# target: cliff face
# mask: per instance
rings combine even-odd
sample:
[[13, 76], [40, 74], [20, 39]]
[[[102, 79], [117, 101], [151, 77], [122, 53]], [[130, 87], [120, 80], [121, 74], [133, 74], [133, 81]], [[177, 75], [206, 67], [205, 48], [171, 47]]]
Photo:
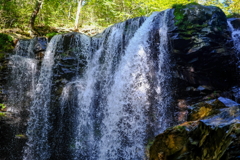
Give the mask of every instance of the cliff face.
[[[240, 137], [239, 133], [240, 121], [240, 106], [238, 103], [226, 98], [220, 97], [221, 96], [227, 97], [232, 99], [238, 101], [239, 89], [239, 83], [237, 67], [237, 51], [234, 50], [230, 30], [227, 25], [227, 19], [223, 12], [218, 7], [209, 7], [198, 5], [189, 5], [185, 6], [178, 6], [175, 8], [174, 15], [175, 26], [170, 33], [172, 42], [173, 54], [176, 63], [175, 70], [175, 75], [177, 87], [176, 95], [177, 107], [176, 120], [181, 124], [168, 129], [161, 134], [157, 136], [153, 144], [150, 149], [150, 160], [175, 160], [175, 159], [190, 160], [194, 159], [199, 160], [207, 160], [240, 159], [239, 146], [240, 148]], [[239, 28], [237, 19], [232, 21], [235, 28]]]

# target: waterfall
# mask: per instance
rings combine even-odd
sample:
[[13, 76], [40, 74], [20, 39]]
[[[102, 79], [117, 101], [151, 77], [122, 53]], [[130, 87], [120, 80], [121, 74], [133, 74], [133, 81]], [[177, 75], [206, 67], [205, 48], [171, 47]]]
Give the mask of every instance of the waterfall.
[[[171, 102], [170, 87], [171, 76], [165, 74], [170, 74], [169, 60], [168, 27], [168, 18], [171, 10], [159, 13], [155, 13], [141, 23], [142, 19], [136, 19], [126, 22], [117, 24], [107, 29], [102, 35], [92, 38], [92, 52], [88, 57], [87, 67], [83, 76], [69, 83], [64, 87], [61, 98], [61, 105], [64, 106], [66, 111], [70, 109], [70, 106], [74, 106], [75, 111], [70, 111], [74, 120], [71, 128], [77, 131], [72, 134], [71, 144], [72, 152], [72, 159], [107, 159], [144, 159], [146, 155], [146, 148], [148, 141], [165, 129], [170, 125], [165, 119], [171, 119], [166, 113]], [[153, 51], [152, 36], [155, 32], [160, 39], [155, 51]]]
[[24, 110], [26, 110], [29, 105], [29, 102], [31, 102], [33, 93], [35, 88], [36, 77], [37, 67], [37, 62], [35, 59], [24, 57], [18, 55], [14, 55], [10, 57], [9, 65], [11, 69], [11, 71], [8, 84], [8, 94], [9, 96], [8, 101], [8, 105], [10, 110], [20, 112]]
[[[148, 116], [151, 105], [149, 94], [150, 86], [148, 77], [153, 76], [148, 73], [152, 71], [149, 66], [148, 57], [151, 53], [149, 47], [149, 35], [154, 24], [154, 18], [158, 15], [156, 14], [151, 15], [137, 31], [130, 41], [120, 62], [118, 70], [114, 74], [113, 84], [110, 89], [110, 92], [107, 96], [107, 102], [105, 110], [102, 128], [102, 135], [100, 142], [100, 159], [142, 159], [144, 156], [147, 134], [147, 130], [151, 130], [148, 127], [150, 124]], [[154, 116], [158, 117], [161, 109], [164, 106], [159, 103], [158, 108], [154, 108], [155, 114]], [[160, 44], [160, 58], [163, 58], [166, 47], [163, 49], [164, 42]], [[163, 32], [168, 32], [161, 30], [160, 35], [161, 39], [166, 38]], [[161, 21], [160, 28], [162, 29], [166, 23], [164, 17], [162, 23]], [[164, 123], [159, 122], [160, 128], [164, 129]], [[162, 61], [159, 59], [159, 63], [160, 70]], [[156, 71], [151, 74], [158, 74]], [[161, 133], [159, 129], [157, 133]], [[167, 10], [165, 14], [168, 14]]]
[[[20, 40], [17, 45], [15, 49], [15, 55], [11, 55], [9, 58], [9, 64], [8, 62], [9, 72], [8, 79], [6, 88], [7, 90], [8, 98], [6, 103], [8, 111], [17, 118], [13, 124], [11, 124], [11, 130], [7, 131], [12, 133], [12, 139], [8, 141], [8, 145], [7, 149], [12, 153], [9, 157], [9, 159], [22, 159], [22, 146], [26, 143], [25, 135], [29, 113], [28, 110], [32, 100], [33, 100], [33, 94], [35, 89], [36, 83], [37, 71], [37, 67], [38, 61], [31, 56], [28, 52], [32, 52], [33, 45], [30, 45], [33, 40]], [[21, 137], [17, 136], [21, 135]]]
[[237, 65], [239, 69], [240, 67], [240, 44], [239, 46], [240, 40], [240, 29], [235, 29], [232, 24], [231, 22], [231, 18], [230, 20], [229, 18], [227, 22], [229, 27], [231, 31], [231, 34], [234, 45], [234, 47], [237, 53], [238, 63]]
[[30, 40], [19, 40], [14, 51], [15, 55], [10, 56], [9, 60], [10, 74], [8, 85], [8, 107], [9, 105], [8, 110], [14, 111], [15, 112], [19, 112], [19, 113], [25, 110], [29, 107], [29, 102], [31, 102], [34, 89], [35, 89], [35, 85], [37, 68], [37, 60], [33, 59], [32, 53], [33, 47], [34, 39]]
[[[48, 45], [43, 59], [38, 73], [36, 73], [36, 65], [38, 61], [32, 59], [34, 56], [33, 48], [35, 41], [21, 41], [16, 52], [15, 59], [25, 58], [23, 67], [18, 67], [20, 72], [31, 71], [31, 74], [27, 72], [26, 81], [28, 85], [28, 89], [24, 89], [21, 95], [28, 94], [31, 99], [27, 132], [28, 139], [24, 151], [23, 160], [47, 160], [70, 159], [77, 160], [81, 159], [86, 160], [103, 160], [148, 159], [148, 153], [147, 147], [154, 137], [171, 125], [173, 118], [171, 113], [172, 95], [172, 88], [171, 49], [168, 37], [168, 30], [171, 23], [172, 10], [165, 10], [167, 11], [153, 13], [149, 18], [143, 17], [131, 19], [121, 23], [116, 24], [108, 28], [102, 33], [90, 38], [84, 35], [75, 33], [54, 36]], [[16, 70], [12, 74], [20, 77]], [[19, 101], [24, 101], [23, 97], [19, 97]], [[35, 64], [32, 66], [27, 64]]]
[[49, 158], [50, 157], [48, 140], [48, 132], [50, 128], [48, 120], [49, 116], [49, 106], [51, 94], [51, 89], [52, 67], [54, 63], [54, 54], [60, 42], [62, 36], [60, 35], [56, 35], [51, 41], [45, 53], [44, 60], [43, 58], [40, 75], [37, 83], [32, 104], [30, 108], [30, 118], [28, 124], [27, 134], [28, 138], [27, 146], [25, 149], [24, 154], [25, 154], [23, 159], [26, 160], [44, 160]]

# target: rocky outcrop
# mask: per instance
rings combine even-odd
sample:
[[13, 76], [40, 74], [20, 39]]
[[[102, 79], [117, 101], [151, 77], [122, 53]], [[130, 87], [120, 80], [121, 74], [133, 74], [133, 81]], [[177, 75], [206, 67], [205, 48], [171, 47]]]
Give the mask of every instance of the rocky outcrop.
[[[182, 124], [168, 129], [164, 132], [157, 136], [153, 144], [150, 149], [150, 160], [207, 160], [216, 160], [239, 159], [240, 154], [237, 150], [240, 145], [240, 104], [228, 99], [220, 97], [220, 98], [214, 100], [202, 102], [194, 105], [195, 110], [188, 115], [189, 119], [194, 121], [188, 121]], [[210, 116], [211, 112], [215, 108], [215, 113], [219, 113], [212, 116]], [[207, 112], [203, 112], [204, 109]], [[195, 115], [197, 115], [203, 116], [201, 117]]]
[[[240, 105], [232, 100], [239, 101], [239, 93], [238, 80], [236, 51], [233, 50], [233, 44], [231, 40], [231, 34], [228, 29], [226, 16], [219, 8], [210, 6], [204, 6], [196, 4], [190, 4], [185, 6], [179, 5], [175, 6], [174, 15], [174, 22], [175, 26], [171, 29], [170, 35], [172, 44], [173, 58], [176, 63], [175, 69], [176, 95], [177, 106], [175, 116], [180, 125], [178, 125], [168, 129], [156, 137], [153, 144], [150, 149], [150, 159], [153, 160], [196, 160], [215, 160], [240, 159], [240, 155], [239, 151], [240, 145], [240, 136], [239, 132], [240, 124]], [[236, 29], [239, 28], [239, 19], [232, 19], [231, 22]]]
[[236, 71], [236, 64], [235, 53], [232, 48], [233, 44], [231, 42], [231, 34], [228, 29], [226, 17], [222, 10], [216, 7], [210, 6], [204, 6], [196, 4], [191, 4], [184, 6], [181, 5], [176, 6], [174, 12], [175, 20], [174, 20], [176, 28], [173, 29], [171, 33], [171, 40], [174, 54], [177, 65], [176, 66], [176, 72], [175, 76], [180, 80], [183, 80], [185, 85], [188, 84], [196, 87], [200, 85], [205, 85], [211, 87], [215, 89], [226, 89], [234, 83], [236, 83], [236, 78], [234, 78]]

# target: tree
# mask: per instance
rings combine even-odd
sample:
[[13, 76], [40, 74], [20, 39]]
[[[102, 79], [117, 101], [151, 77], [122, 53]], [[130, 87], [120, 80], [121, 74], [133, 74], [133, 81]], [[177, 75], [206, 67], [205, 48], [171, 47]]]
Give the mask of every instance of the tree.
[[34, 23], [35, 25], [35, 21], [40, 10], [44, 0], [36, 0], [34, 9], [31, 16], [30, 21], [30, 26], [31, 30], [34, 34], [39, 35], [39, 33], [35, 28]]
[[75, 27], [73, 28], [78, 29], [79, 21], [79, 19], [81, 11], [83, 0], [78, 0], [78, 4], [76, 16], [75, 23]]

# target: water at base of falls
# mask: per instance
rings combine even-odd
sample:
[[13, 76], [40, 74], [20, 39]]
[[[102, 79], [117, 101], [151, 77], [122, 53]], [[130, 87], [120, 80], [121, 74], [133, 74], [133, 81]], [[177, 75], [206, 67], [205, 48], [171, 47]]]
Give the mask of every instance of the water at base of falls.
[[[154, 137], [171, 125], [172, 115], [170, 107], [172, 102], [171, 81], [172, 81], [171, 70], [170, 46], [168, 40], [168, 28], [171, 22], [172, 10], [167, 10], [163, 12], [157, 12], [146, 18], [136, 18], [114, 25], [106, 30], [101, 34], [91, 38], [78, 34], [73, 34], [69, 36], [71, 47], [69, 47], [67, 52], [74, 52], [79, 57], [84, 57], [84, 62], [85, 66], [81, 68], [78, 64], [82, 63], [83, 59], [77, 58], [77, 70], [81, 70], [81, 74], [77, 71], [72, 78], [62, 76], [58, 81], [67, 81], [60, 90], [61, 92], [60, 97], [57, 97], [52, 87], [57, 87], [53, 78], [55, 73], [56, 67], [55, 63], [62, 67], [63, 59], [60, 60], [54, 59], [60, 52], [66, 48], [64, 43], [68, 42], [63, 35], [59, 35], [53, 38], [48, 45], [42, 64], [39, 76], [35, 86], [34, 94], [30, 110], [30, 114], [27, 131], [28, 141], [24, 150], [24, 160], [53, 160], [57, 159], [90, 160], [121, 160], [131, 159], [136, 160], [148, 158], [148, 154], [147, 147]], [[56, 99], [52, 102], [55, 95]], [[65, 52], [61, 55], [65, 56]]]

